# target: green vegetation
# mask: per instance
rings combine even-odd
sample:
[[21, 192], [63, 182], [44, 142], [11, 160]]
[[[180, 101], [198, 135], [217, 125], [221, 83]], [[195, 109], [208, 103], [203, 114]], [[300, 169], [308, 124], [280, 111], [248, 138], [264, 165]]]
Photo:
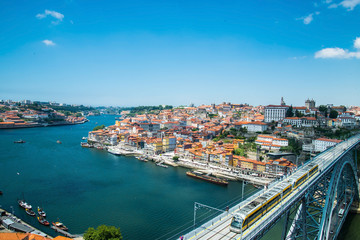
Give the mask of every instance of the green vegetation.
[[319, 111], [325, 116], [327, 116], [328, 110], [327, 106], [323, 105], [320, 105], [319, 107]]
[[233, 153], [235, 155], [247, 157], [247, 154], [245, 153], [245, 149], [241, 148], [238, 148], [234, 150]]
[[98, 130], [106, 128], [105, 127], [105, 125], [99, 125], [101, 126], [97, 126], [93, 128], [93, 131], [97, 131]]
[[49, 105], [48, 107], [53, 109], [57, 111], [67, 111], [71, 113], [84, 112], [85, 110], [85, 112], [94, 110], [94, 108], [92, 107], [86, 107], [82, 105], [78, 106], [57, 106]]
[[329, 118], [336, 119], [338, 115], [338, 112], [335, 110], [331, 110], [329, 116]]
[[84, 240], [121, 240], [123, 239], [120, 231], [120, 228], [117, 228], [113, 226], [100, 225], [95, 229], [91, 227], [84, 233]]
[[234, 149], [233, 154], [236, 155], [241, 156], [248, 157], [247, 153], [250, 152], [255, 152], [257, 147], [255, 143], [253, 142], [245, 142], [244, 144], [240, 144], [239, 147], [239, 148]]
[[293, 117], [294, 115], [293, 111], [293, 107], [291, 106], [287, 109], [286, 114], [285, 116], [288, 117]]
[[218, 114], [210, 114], [212, 113], [208, 114], [209, 118], [211, 119], [218, 116]]
[[4, 107], [0, 107], [0, 113], [5, 112], [10, 110], [10, 108], [5, 106]]
[[303, 114], [297, 110], [295, 112], [295, 116], [298, 117], [302, 117], [305, 115]]
[[159, 111], [167, 109], [173, 109], [173, 106], [169, 105], [165, 105], [164, 107], [161, 105], [157, 106], [142, 106], [134, 107], [130, 109], [132, 114], [141, 114], [150, 112], [155, 111]]
[[334, 131], [333, 130], [329, 128], [325, 128], [317, 127], [318, 128], [314, 128], [314, 129], [318, 135], [327, 137], [327, 138], [344, 140], [358, 133], [358, 130], [355, 129], [353, 130], [345, 128], [339, 128]]
[[247, 133], [247, 129], [245, 128], [241, 128], [238, 130], [234, 128], [230, 128], [230, 130], [229, 131], [223, 130], [221, 134], [220, 134], [214, 138], [213, 137], [213, 141], [218, 141], [225, 138], [229, 135], [233, 135], [235, 139], [245, 139], [244, 134]]
[[37, 103], [32, 103], [34, 104], [26, 104], [28, 105], [21, 107], [25, 109], [27, 109], [25, 108], [34, 110], [38, 111], [41, 111], [42, 107], [41, 105]]
[[301, 144], [299, 141], [294, 138], [290, 138], [289, 140], [288, 138], [288, 146], [284, 147], [280, 147], [282, 148], [280, 150], [282, 151], [296, 153], [294, 154], [299, 155], [302, 149]]
[[179, 160], [179, 156], [175, 156], [172, 158], [174, 161], [178, 161]]

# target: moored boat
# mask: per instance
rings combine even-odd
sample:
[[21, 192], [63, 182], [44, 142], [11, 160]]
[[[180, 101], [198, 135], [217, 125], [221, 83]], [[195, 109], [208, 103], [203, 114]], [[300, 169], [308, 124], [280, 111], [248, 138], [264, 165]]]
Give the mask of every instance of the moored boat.
[[168, 166], [164, 164], [160, 163], [156, 163], [156, 165], [164, 168], [168, 168]]
[[144, 156], [140, 156], [138, 159], [141, 161], [148, 162], [148, 161]]
[[67, 231], [68, 229], [63, 223], [59, 222], [52, 222], [53, 225], [58, 228], [62, 230]]
[[47, 226], [49, 226], [50, 225], [48, 221], [42, 216], [37, 216], [37, 218], [40, 224]]
[[20, 139], [21, 140], [15, 141], [13, 142], [15, 143], [25, 143], [25, 141]]
[[25, 200], [18, 200], [18, 202], [19, 206], [25, 209], [32, 209], [32, 206], [24, 201]]
[[46, 213], [43, 209], [38, 206], [37, 209], [38, 213], [40, 216], [45, 218], [46, 217]]
[[220, 178], [215, 177], [202, 173], [190, 171], [189, 171], [185, 173], [191, 177], [197, 178], [203, 180], [213, 183], [226, 186], [228, 185], [228, 181], [225, 180]]
[[25, 210], [27, 214], [31, 216], [35, 216], [35, 212], [30, 209], [28, 209], [26, 208]]

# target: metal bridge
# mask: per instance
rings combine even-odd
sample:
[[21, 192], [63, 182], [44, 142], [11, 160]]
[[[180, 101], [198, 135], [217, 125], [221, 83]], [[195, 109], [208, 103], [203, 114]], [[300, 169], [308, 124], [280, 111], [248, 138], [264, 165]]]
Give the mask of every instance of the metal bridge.
[[[259, 191], [250, 197], [239, 203], [227, 211], [222, 212], [221, 214], [184, 235], [183, 240], [198, 239], [214, 239], [218, 240], [223, 239], [259, 239], [265, 234], [276, 224], [282, 220], [283, 226], [281, 239], [336, 239], [349, 211], [352, 206], [357, 208], [359, 205], [359, 197], [357, 169], [357, 164], [358, 152], [360, 148], [360, 134], [359, 134], [326, 150], [310, 160], [290, 175], [286, 176], [270, 184], [266, 189]], [[249, 227], [241, 228], [241, 232], [237, 233], [230, 230], [230, 225], [233, 218], [262, 199], [269, 196], [278, 196], [279, 201], [270, 207], [260, 215]], [[307, 168], [318, 165], [318, 169], [314, 174], [309, 175]], [[197, 209], [206, 206], [195, 202], [194, 215]], [[291, 184], [291, 192], [285, 194], [284, 186], [288, 186]], [[307, 179], [296, 186], [298, 180], [302, 177]], [[267, 204], [270, 205], [269, 199]]]

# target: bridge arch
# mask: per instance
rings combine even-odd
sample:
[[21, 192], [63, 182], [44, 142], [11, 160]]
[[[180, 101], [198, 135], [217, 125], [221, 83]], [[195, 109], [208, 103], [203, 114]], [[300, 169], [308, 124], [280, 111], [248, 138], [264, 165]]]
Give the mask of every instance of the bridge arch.
[[[357, 156], [355, 147], [345, 154], [342, 158], [333, 169], [330, 182], [327, 193], [327, 197], [323, 211], [321, 223], [321, 228], [319, 232], [318, 239], [332, 239], [333, 235], [337, 236], [345, 219], [345, 218], [340, 217], [340, 209], [345, 202], [344, 212], [342, 215], [346, 216], [353, 202], [359, 203], [359, 196], [357, 171], [356, 160]], [[346, 194], [352, 194], [352, 196], [347, 198]]]

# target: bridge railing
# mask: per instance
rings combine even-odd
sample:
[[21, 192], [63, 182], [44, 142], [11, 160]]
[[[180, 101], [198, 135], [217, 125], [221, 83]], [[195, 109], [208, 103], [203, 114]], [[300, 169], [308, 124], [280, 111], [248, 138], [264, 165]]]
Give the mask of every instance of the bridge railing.
[[[301, 186], [300, 188], [293, 198], [292, 198], [284, 204], [283, 203], [283, 201], [278, 204], [282, 204], [278, 209], [269, 216], [266, 220], [262, 222], [251, 232], [246, 236], [246, 239], [251, 239], [257, 235], [258, 235], [258, 233], [264, 229], [270, 224], [284, 214], [286, 210], [288, 210], [295, 203], [299, 201], [309, 188], [311, 188], [318, 181], [319, 181], [322, 176], [329, 170], [330, 170], [337, 161], [335, 160], [341, 159], [347, 152], [358, 144], [359, 144], [359, 139], [346, 148], [348, 150], [344, 151], [341, 151], [336, 154], [335, 152], [334, 154], [334, 158], [324, 171], [323, 171], [313, 179], [312, 178], [311, 182], [307, 181], [305, 185]], [[321, 157], [320, 156], [334, 148], [330, 148], [315, 157], [317, 159]], [[305, 166], [313, 161], [308, 161], [307, 163], [302, 166]]]

